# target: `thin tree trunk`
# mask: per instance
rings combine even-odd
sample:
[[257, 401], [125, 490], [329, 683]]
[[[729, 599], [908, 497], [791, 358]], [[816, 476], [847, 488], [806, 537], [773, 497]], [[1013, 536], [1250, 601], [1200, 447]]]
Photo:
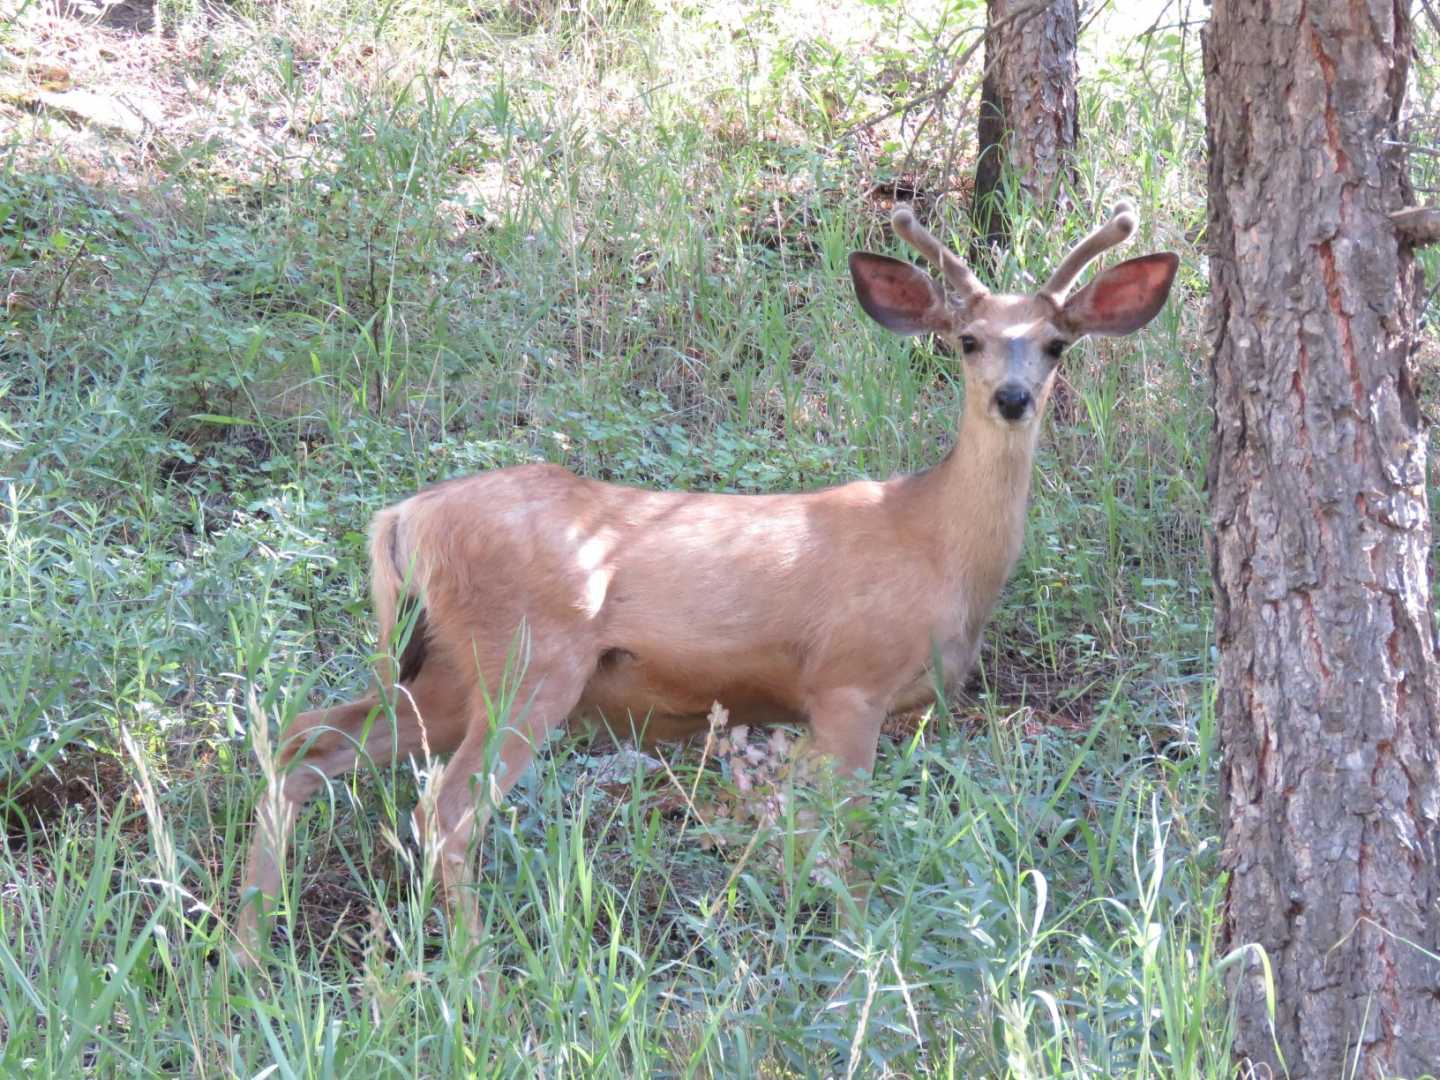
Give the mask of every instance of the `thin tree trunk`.
[[1431, 527], [1426, 491], [1426, 445], [1412, 367], [1416, 270], [1386, 214], [1407, 201], [1403, 164], [1385, 146], [1403, 100], [1411, 42], [1406, 0], [1361, 0], [1345, 4], [1217, 0], [1204, 42], [1208, 117], [1215, 441], [1210, 465], [1219, 659], [1218, 719], [1223, 750], [1224, 864], [1230, 872], [1225, 930], [1229, 948], [1258, 942], [1273, 964], [1276, 1011], [1272, 1036], [1260, 965], [1248, 962], [1237, 977], [1237, 1055], [1294, 1077], [1360, 1076], [1415, 1076], [1440, 1068], [1440, 963], [1421, 950], [1440, 953], [1436, 844], [1440, 818], [1440, 698], [1429, 582]]
[[988, 244], [1007, 242], [1009, 226], [999, 194], [1004, 173], [1010, 170], [1035, 205], [1054, 206], [1066, 180], [1073, 175], [1073, 157], [1078, 136], [1077, 64], [1078, 0], [1054, 0], [1038, 12], [1023, 12], [1034, 0], [987, 0], [986, 68], [978, 126], [979, 157], [977, 162], [973, 219]]

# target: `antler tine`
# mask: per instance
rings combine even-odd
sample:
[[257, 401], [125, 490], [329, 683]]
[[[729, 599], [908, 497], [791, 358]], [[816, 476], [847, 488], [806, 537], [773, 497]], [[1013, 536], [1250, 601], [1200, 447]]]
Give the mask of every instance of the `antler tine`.
[[1107, 250], [1125, 241], [1135, 230], [1137, 223], [1136, 209], [1128, 200], [1117, 203], [1110, 219], [1086, 236], [1065, 258], [1038, 293], [1060, 306], [1082, 271], [1088, 263]]
[[987, 292], [986, 288], [962, 260], [919, 224], [913, 212], [906, 206], [897, 206], [892, 213], [892, 224], [896, 233], [911, 246], [921, 253], [931, 264], [941, 271], [947, 284], [966, 301]]

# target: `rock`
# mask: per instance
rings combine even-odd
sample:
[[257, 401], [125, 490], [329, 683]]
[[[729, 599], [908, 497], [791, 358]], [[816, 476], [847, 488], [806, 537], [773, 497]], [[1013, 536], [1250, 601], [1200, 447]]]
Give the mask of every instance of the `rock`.
[[143, 134], [147, 126], [158, 127], [163, 119], [163, 113], [158, 104], [145, 98], [127, 94], [123, 96], [86, 90], [74, 90], [62, 92], [38, 90], [34, 98], [47, 108], [61, 112], [71, 118], [100, 128], [137, 136]]

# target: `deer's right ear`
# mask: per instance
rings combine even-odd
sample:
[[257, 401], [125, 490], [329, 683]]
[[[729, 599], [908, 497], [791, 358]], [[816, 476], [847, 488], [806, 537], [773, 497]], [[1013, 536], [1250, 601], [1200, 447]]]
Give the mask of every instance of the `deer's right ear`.
[[907, 335], [941, 331], [949, 328], [950, 318], [943, 294], [929, 275], [908, 262], [866, 252], [853, 252], [849, 257], [849, 266], [857, 298], [865, 312], [880, 325], [894, 332]]

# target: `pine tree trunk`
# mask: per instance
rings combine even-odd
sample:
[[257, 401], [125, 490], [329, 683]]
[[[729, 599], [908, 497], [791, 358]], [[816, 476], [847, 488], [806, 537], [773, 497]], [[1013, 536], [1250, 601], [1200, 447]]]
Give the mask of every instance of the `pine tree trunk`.
[[1260, 0], [1216, 0], [1206, 38], [1215, 437], [1210, 467], [1219, 661], [1218, 719], [1223, 752], [1224, 864], [1230, 872], [1225, 930], [1229, 949], [1258, 942], [1274, 969], [1276, 1012], [1272, 1037], [1260, 965], [1246, 962], [1237, 978], [1237, 1055], [1297, 1078], [1358, 1075], [1415, 1077], [1440, 1068], [1440, 963], [1423, 952], [1440, 953], [1436, 846], [1440, 815], [1440, 697], [1429, 581], [1431, 527], [1426, 491], [1426, 445], [1412, 366], [1416, 269], [1387, 216], [1407, 200], [1403, 164], [1388, 146], [1403, 98], [1411, 45], [1407, 0], [1314, 4]]
[[1035, 205], [1054, 206], [1065, 179], [1071, 177], [1078, 130], [1077, 75], [1076, 51], [1078, 26], [1078, 0], [1053, 0], [1040, 11], [1025, 11], [1030, 0], [987, 0], [986, 69], [979, 118], [977, 167], [973, 218], [988, 243], [1005, 243], [1009, 229], [997, 194], [1004, 171], [1010, 170]]

